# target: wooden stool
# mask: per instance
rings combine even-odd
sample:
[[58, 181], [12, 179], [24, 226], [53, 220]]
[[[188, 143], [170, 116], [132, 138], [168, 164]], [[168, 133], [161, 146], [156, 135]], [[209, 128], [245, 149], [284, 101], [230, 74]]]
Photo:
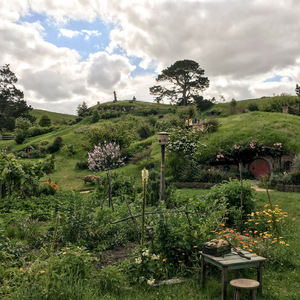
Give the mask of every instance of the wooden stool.
[[230, 285], [234, 287], [235, 288], [234, 299], [235, 300], [240, 300], [241, 290], [250, 290], [250, 292], [251, 300], [256, 300], [256, 290], [260, 285], [260, 283], [258, 281], [249, 279], [235, 279], [230, 281]]

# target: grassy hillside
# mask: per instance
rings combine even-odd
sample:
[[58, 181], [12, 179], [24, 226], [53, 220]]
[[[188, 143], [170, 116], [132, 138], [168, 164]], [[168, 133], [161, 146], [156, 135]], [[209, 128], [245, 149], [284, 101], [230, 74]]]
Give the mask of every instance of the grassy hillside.
[[257, 141], [263, 144], [271, 146], [277, 142], [282, 143], [284, 150], [289, 153], [295, 154], [300, 152], [300, 143], [298, 138], [300, 134], [300, 116], [289, 115], [280, 113], [256, 112], [249, 112], [249, 113], [230, 116], [226, 118], [219, 118], [220, 126], [218, 131], [206, 136], [204, 142], [208, 147], [203, 149], [203, 154], [207, 156], [229, 148], [232, 148], [234, 144], [241, 144], [248, 141]]
[[32, 115], [35, 117], [36, 117], [37, 121], [39, 120], [42, 115], [48, 115], [51, 119], [54, 125], [68, 123], [71, 121], [75, 121], [76, 117], [75, 115], [65, 114], [52, 112], [43, 110], [34, 109], [29, 113]]
[[[287, 95], [282, 95], [284, 96], [264, 97], [255, 99], [251, 99], [239, 101], [236, 102], [236, 112], [243, 110], [249, 111], [249, 105], [256, 105], [259, 111], [269, 111], [273, 108], [278, 112], [282, 112], [281, 108], [286, 105], [290, 106], [298, 100], [298, 102], [300, 97]], [[221, 113], [220, 116], [222, 117], [226, 117], [231, 114], [229, 114], [230, 106], [230, 102], [220, 103], [215, 104], [203, 113], [205, 114], [210, 111], [214, 110]]]
[[[74, 125], [62, 125], [55, 131], [35, 137], [27, 138], [26, 144], [19, 145], [14, 141], [0, 141], [0, 149], [9, 146], [12, 151], [19, 151], [29, 145], [38, 146], [44, 141], [52, 143], [57, 136], [62, 136], [64, 145], [60, 152], [55, 154], [56, 160], [56, 170], [52, 176], [52, 178], [61, 188], [66, 189], [72, 188], [78, 190], [89, 188], [89, 184], [86, 184], [77, 177], [93, 174], [91, 171], [76, 168], [76, 162], [87, 156], [87, 151], [84, 147], [88, 144], [87, 133], [90, 128], [97, 128], [101, 126], [108, 128], [117, 124], [126, 124], [122, 122], [133, 122], [134, 126], [148, 123], [151, 118], [162, 124], [173, 124], [171, 119], [175, 117], [176, 106], [143, 102], [139, 101], [120, 101], [116, 103], [105, 103], [100, 105], [110, 109], [114, 107], [134, 107], [135, 117], [129, 117], [127, 112], [122, 113], [120, 117], [107, 120], [101, 119], [99, 122], [91, 124], [91, 116], [86, 118], [79, 123]], [[300, 117], [294, 115], [257, 111], [247, 113], [232, 115], [228, 117], [218, 117], [220, 125], [218, 131], [205, 135], [202, 142], [207, 146], [202, 149], [200, 158], [203, 162], [213, 157], [220, 151], [230, 148], [235, 144], [240, 144], [244, 142], [254, 140], [266, 145], [272, 145], [277, 142], [282, 143], [284, 150], [289, 153], [295, 154], [300, 152], [300, 142], [298, 138], [300, 134]], [[153, 135], [147, 139], [152, 146], [151, 159], [135, 165], [130, 163], [125, 166], [112, 172], [121, 172], [127, 176], [134, 176], [139, 180], [142, 168], [151, 162], [156, 162], [159, 169], [160, 155], [160, 148], [157, 143], [157, 133], [162, 129], [158, 127], [153, 127]], [[60, 120], [67, 120], [68, 115], [52, 113], [53, 122], [57, 122]], [[226, 111], [228, 104], [216, 104], [213, 109]], [[155, 108], [155, 115], [143, 116], [144, 112], [149, 110]], [[250, 100], [243, 103], [238, 102], [238, 107], [252, 103]], [[258, 102], [263, 100], [264, 105], [268, 105], [268, 99], [256, 99]], [[71, 154], [69, 150], [71, 146], [74, 150], [75, 154]], [[137, 140], [137, 132], [135, 137], [132, 141]], [[38, 111], [42, 114], [44, 111]], [[101, 174], [99, 171], [96, 175]]]

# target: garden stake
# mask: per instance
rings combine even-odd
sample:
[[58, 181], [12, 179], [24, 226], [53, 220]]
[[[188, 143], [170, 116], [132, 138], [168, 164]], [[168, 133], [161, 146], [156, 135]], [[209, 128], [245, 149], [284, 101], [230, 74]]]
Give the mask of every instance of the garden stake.
[[113, 212], [114, 210], [114, 209], [112, 197], [112, 190], [111, 179], [109, 171], [108, 170], [107, 175], [109, 187], [109, 207], [111, 204], [112, 210]]
[[138, 230], [137, 223], [135, 218], [132, 214], [129, 203], [128, 204], [128, 200], [126, 196], [125, 197], [126, 204], [132, 220], [134, 225], [135, 231], [139, 245], [141, 242], [141, 241]]
[[142, 247], [144, 245], [145, 231], [145, 214], [146, 198], [147, 188], [148, 176], [148, 172], [145, 167], [142, 171], [142, 175], [143, 191], [142, 208], [142, 220], [141, 237], [141, 243]]

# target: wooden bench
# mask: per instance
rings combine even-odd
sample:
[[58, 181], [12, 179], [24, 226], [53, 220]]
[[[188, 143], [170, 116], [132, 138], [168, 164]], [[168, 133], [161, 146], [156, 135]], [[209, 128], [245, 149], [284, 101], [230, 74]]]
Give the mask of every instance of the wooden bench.
[[241, 290], [249, 290], [250, 292], [251, 300], [256, 300], [256, 291], [260, 285], [260, 284], [258, 281], [249, 279], [235, 279], [230, 281], [230, 285], [234, 287], [235, 289], [234, 296], [234, 300], [240, 300], [241, 294]]

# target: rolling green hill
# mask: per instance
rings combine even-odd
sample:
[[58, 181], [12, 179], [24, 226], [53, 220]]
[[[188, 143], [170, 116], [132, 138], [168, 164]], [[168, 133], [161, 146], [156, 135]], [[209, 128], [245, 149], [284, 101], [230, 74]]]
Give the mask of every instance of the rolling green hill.
[[[81, 190], [90, 187], [77, 177], [93, 174], [92, 171], [76, 168], [76, 163], [87, 156], [87, 149], [88, 141], [87, 132], [92, 128], [109, 128], [117, 124], [126, 126], [127, 122], [137, 127], [150, 122], [157, 123], [152, 129], [152, 135], [141, 143], [152, 144], [153, 149], [149, 160], [136, 164], [129, 163], [113, 172], [122, 172], [127, 176], [134, 176], [138, 178], [143, 167], [151, 162], [156, 162], [159, 169], [160, 155], [160, 148], [157, 143], [157, 132], [162, 131], [158, 124], [174, 124], [180, 120], [176, 114], [177, 106], [150, 103], [139, 101], [119, 101], [115, 103], [106, 103], [100, 104], [100, 108], [111, 110], [116, 109], [123, 112], [118, 117], [107, 120], [102, 118], [96, 123], [91, 123], [91, 115], [75, 125], [61, 125], [55, 131], [39, 136], [28, 138], [25, 144], [19, 145], [14, 141], [0, 141], [0, 150], [7, 146], [14, 152], [19, 151], [29, 145], [38, 146], [47, 141], [51, 144], [57, 136], [63, 137], [64, 147], [55, 155], [56, 161], [56, 170], [51, 178], [63, 189], [71, 189]], [[220, 151], [230, 148], [235, 144], [254, 140], [266, 145], [272, 145], [277, 142], [282, 143], [285, 152], [295, 154], [300, 152], [300, 117], [294, 115], [261, 111], [256, 111], [240, 114], [236, 114], [225, 117], [229, 103], [215, 105], [209, 109], [223, 112], [218, 119], [220, 125], [217, 131], [203, 136], [203, 141], [204, 146], [200, 158], [203, 162], [213, 157]], [[251, 102], [258, 105], [260, 110], [268, 106], [274, 98], [268, 99], [257, 99], [238, 102], [237, 108], [247, 107]], [[54, 122], [58, 123], [75, 119], [76, 116], [48, 113]], [[131, 148], [138, 147], [137, 131], [134, 136]], [[34, 109], [33, 114], [38, 117], [46, 112]], [[70, 147], [74, 150], [74, 154], [70, 154]], [[91, 109], [98, 109], [98, 105]], [[205, 118], [213, 118], [206, 115]], [[185, 120], [181, 120], [183, 126]], [[123, 107], [128, 108], [125, 112]], [[285, 98], [280, 98], [281, 102]]]
[[30, 113], [32, 115], [38, 120], [39, 120], [42, 115], [48, 115], [51, 119], [54, 125], [61, 124], [67, 124], [70, 122], [75, 121], [76, 117], [75, 115], [66, 114], [58, 113], [42, 110], [37, 109], [33, 109]]

